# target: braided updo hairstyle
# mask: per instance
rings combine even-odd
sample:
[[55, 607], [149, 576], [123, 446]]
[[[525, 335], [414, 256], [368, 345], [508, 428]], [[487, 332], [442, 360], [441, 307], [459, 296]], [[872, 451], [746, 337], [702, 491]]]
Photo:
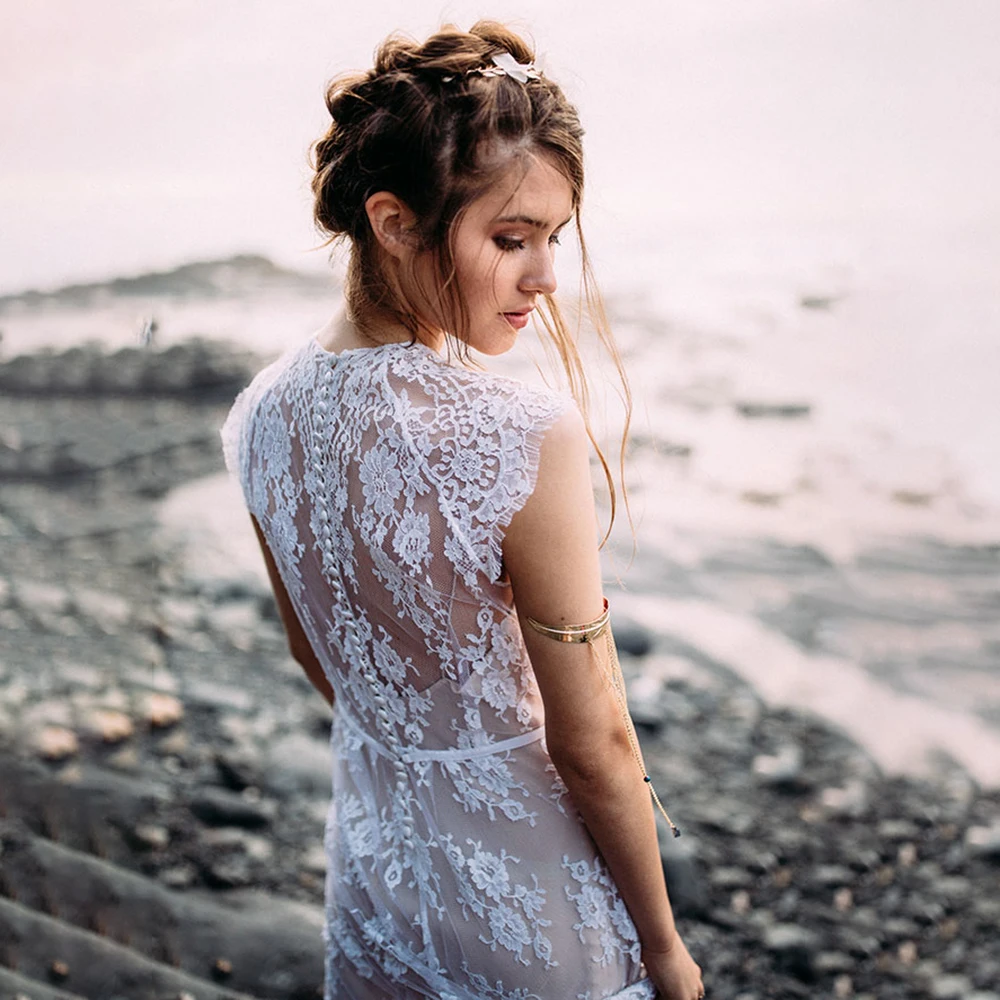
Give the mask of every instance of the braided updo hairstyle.
[[[618, 371], [627, 411], [622, 456], [631, 405], [627, 383], [592, 276], [580, 222], [584, 175], [581, 127], [577, 111], [554, 82], [541, 75], [522, 83], [506, 75], [483, 75], [475, 71], [491, 67], [491, 57], [507, 52], [523, 65], [534, 62], [533, 50], [519, 35], [497, 22], [479, 21], [467, 33], [448, 25], [421, 44], [395, 34], [379, 45], [372, 70], [336, 78], [327, 86], [326, 105], [332, 120], [325, 134], [312, 145], [314, 221], [326, 245], [349, 240], [350, 252], [345, 292], [350, 318], [362, 331], [379, 315], [398, 321], [416, 337], [421, 322], [387, 264], [367, 217], [366, 202], [374, 192], [389, 191], [406, 204], [416, 216], [414, 236], [433, 262], [438, 287], [427, 297], [438, 304], [437, 325], [450, 332], [460, 348], [466, 343], [467, 310], [455, 274], [452, 239], [464, 210], [515, 164], [533, 155], [543, 155], [570, 183], [583, 267], [582, 296], [592, 324]], [[588, 384], [574, 339], [554, 299], [544, 295], [546, 310], [536, 310], [566, 375], [570, 390], [588, 419]], [[608, 482], [613, 520], [617, 494], [608, 464], [591, 435]]]

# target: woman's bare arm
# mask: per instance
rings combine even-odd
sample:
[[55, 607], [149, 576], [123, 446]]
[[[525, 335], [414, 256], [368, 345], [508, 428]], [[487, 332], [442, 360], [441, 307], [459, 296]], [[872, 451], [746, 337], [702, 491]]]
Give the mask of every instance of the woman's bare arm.
[[525, 624], [527, 615], [552, 626], [581, 624], [595, 619], [603, 609], [596, 520], [588, 458], [589, 445], [581, 415], [575, 410], [561, 418], [546, 434], [541, 449], [537, 486], [526, 504], [513, 518], [504, 540], [504, 559], [529, 654], [545, 706], [547, 743], [550, 755], [610, 869], [639, 932], [648, 967], [652, 954], [673, 954], [671, 961], [681, 971], [669, 974], [665, 996], [695, 997], [691, 984], [700, 979], [676, 932], [664, 880], [651, 799], [628, 741], [622, 716], [605, 674], [603, 644], [567, 644], [541, 635]]
[[334, 702], [334, 693], [304, 631], [285, 588], [274, 560], [256, 519], [251, 515], [253, 526], [259, 542], [275, 597], [279, 614], [285, 629], [291, 654], [296, 661], [300, 663], [311, 682], [331, 707]]

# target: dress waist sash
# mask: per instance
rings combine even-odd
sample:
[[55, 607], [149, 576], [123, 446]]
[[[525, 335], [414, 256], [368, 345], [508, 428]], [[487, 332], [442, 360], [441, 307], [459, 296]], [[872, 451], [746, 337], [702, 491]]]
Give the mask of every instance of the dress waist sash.
[[467, 748], [458, 747], [438, 750], [411, 748], [401, 748], [394, 750], [377, 740], [363, 729], [350, 713], [341, 709], [337, 714], [347, 729], [369, 746], [377, 753], [391, 760], [400, 760], [406, 763], [425, 761], [451, 762], [468, 760], [501, 753], [519, 748], [541, 740], [545, 734], [544, 724], [517, 736], [495, 742]]

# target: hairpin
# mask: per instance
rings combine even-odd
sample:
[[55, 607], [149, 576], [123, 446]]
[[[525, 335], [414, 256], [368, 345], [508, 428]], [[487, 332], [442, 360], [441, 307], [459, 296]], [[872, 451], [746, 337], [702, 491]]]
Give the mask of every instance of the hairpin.
[[[519, 64], [509, 52], [502, 52], [491, 57], [492, 66], [479, 67], [466, 71], [466, 75], [480, 75], [484, 77], [492, 77], [506, 75], [522, 83], [526, 83], [531, 79], [538, 79], [542, 76], [533, 64]], [[454, 76], [447, 76], [442, 78], [442, 82], [448, 83], [454, 80]]]

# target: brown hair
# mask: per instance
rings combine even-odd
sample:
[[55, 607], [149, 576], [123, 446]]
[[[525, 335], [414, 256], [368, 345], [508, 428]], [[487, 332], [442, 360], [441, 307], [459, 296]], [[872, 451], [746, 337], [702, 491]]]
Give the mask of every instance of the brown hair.
[[[390, 191], [416, 214], [416, 234], [422, 249], [429, 251], [436, 271], [438, 322], [464, 346], [468, 313], [455, 277], [452, 239], [463, 212], [519, 158], [542, 153], [566, 178], [572, 189], [575, 226], [582, 254], [582, 298], [588, 315], [620, 378], [626, 418], [621, 442], [620, 473], [623, 467], [631, 405], [628, 385], [593, 276], [580, 221], [584, 177], [581, 127], [576, 109], [554, 82], [543, 76], [522, 83], [506, 75], [483, 75], [473, 72], [491, 66], [491, 57], [506, 52], [522, 65], [534, 62], [534, 51], [521, 37], [497, 22], [479, 21], [466, 33], [448, 25], [421, 44], [395, 34], [377, 49], [374, 68], [366, 72], [339, 77], [327, 85], [326, 104], [332, 120], [325, 134], [312, 145], [314, 220], [327, 245], [346, 238], [351, 246], [345, 294], [352, 319], [364, 331], [369, 315], [389, 315], [417, 337], [418, 315], [385, 262], [367, 216], [366, 201], [374, 192]], [[536, 311], [561, 362], [570, 390], [582, 412], [608, 484], [613, 525], [617, 495], [611, 471], [590, 427], [588, 383], [574, 337], [554, 299], [546, 294], [545, 309]]]

